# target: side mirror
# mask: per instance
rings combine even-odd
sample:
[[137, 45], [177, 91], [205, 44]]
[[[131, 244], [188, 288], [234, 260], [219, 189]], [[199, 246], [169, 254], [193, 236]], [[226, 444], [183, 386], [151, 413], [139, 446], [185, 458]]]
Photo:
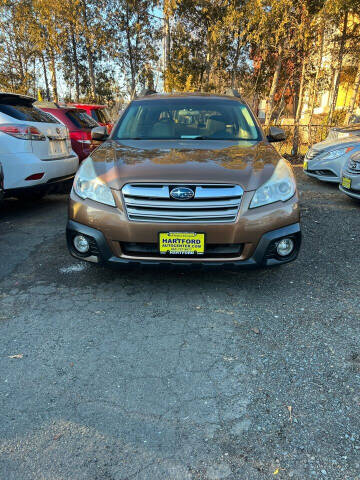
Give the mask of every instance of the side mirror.
[[102, 126], [98, 126], [100, 127], [96, 127], [91, 130], [91, 136], [92, 140], [99, 141], [101, 142], [106, 140], [107, 139], [109, 135], [108, 135], [106, 127]]
[[286, 140], [286, 134], [283, 129], [277, 127], [271, 126], [269, 129], [268, 133], [267, 138], [269, 142], [278, 142]]

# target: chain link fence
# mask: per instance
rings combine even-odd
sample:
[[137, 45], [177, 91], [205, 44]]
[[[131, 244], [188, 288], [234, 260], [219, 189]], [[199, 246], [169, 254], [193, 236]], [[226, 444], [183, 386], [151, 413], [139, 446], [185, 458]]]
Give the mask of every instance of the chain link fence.
[[[316, 143], [323, 141], [327, 136], [329, 132], [329, 126], [325, 125], [299, 125], [299, 135], [300, 139], [299, 144], [299, 155], [304, 155], [307, 151], [310, 146]], [[292, 154], [293, 140], [294, 135], [295, 127], [294, 125], [284, 125], [276, 124], [275, 126], [284, 130], [286, 134], [286, 141], [277, 144], [277, 150], [283, 155], [285, 154], [290, 155]]]

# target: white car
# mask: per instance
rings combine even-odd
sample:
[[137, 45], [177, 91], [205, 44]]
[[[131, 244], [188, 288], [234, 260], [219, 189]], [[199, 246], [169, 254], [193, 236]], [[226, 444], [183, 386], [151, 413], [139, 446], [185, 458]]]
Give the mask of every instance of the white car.
[[56, 185], [66, 182], [74, 177], [79, 165], [79, 159], [72, 149], [68, 129], [53, 116], [42, 111], [33, 106], [35, 99], [27, 96], [0, 92], [0, 162], [3, 168], [5, 196], [13, 196], [24, 199], [31, 198], [40, 198], [47, 193]]

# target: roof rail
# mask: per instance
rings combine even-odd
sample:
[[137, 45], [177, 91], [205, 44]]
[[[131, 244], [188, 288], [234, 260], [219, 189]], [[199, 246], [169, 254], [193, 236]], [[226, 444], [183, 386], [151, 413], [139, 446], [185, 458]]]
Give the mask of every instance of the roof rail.
[[236, 97], [240, 99], [242, 98], [240, 94], [237, 89], [231, 88], [230, 87], [225, 90], [225, 95], [232, 96]]
[[144, 88], [140, 93], [140, 97], [152, 95], [157, 93], [156, 91], [152, 89], [148, 89]]

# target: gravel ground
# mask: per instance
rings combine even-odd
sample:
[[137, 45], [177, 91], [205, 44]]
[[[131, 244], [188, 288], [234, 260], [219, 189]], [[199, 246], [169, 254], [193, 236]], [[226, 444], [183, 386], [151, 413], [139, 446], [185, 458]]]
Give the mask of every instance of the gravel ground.
[[66, 196], [53, 196], [31, 206], [8, 200], [0, 208], [0, 480], [216, 480], [309, 479], [360, 480], [360, 398], [359, 289], [360, 285], [359, 222], [360, 205], [340, 193], [337, 188], [308, 179], [296, 168], [301, 195], [304, 242], [298, 261], [276, 269], [249, 271], [159, 269], [152, 267], [115, 271], [81, 263], [69, 256], [65, 246]]

